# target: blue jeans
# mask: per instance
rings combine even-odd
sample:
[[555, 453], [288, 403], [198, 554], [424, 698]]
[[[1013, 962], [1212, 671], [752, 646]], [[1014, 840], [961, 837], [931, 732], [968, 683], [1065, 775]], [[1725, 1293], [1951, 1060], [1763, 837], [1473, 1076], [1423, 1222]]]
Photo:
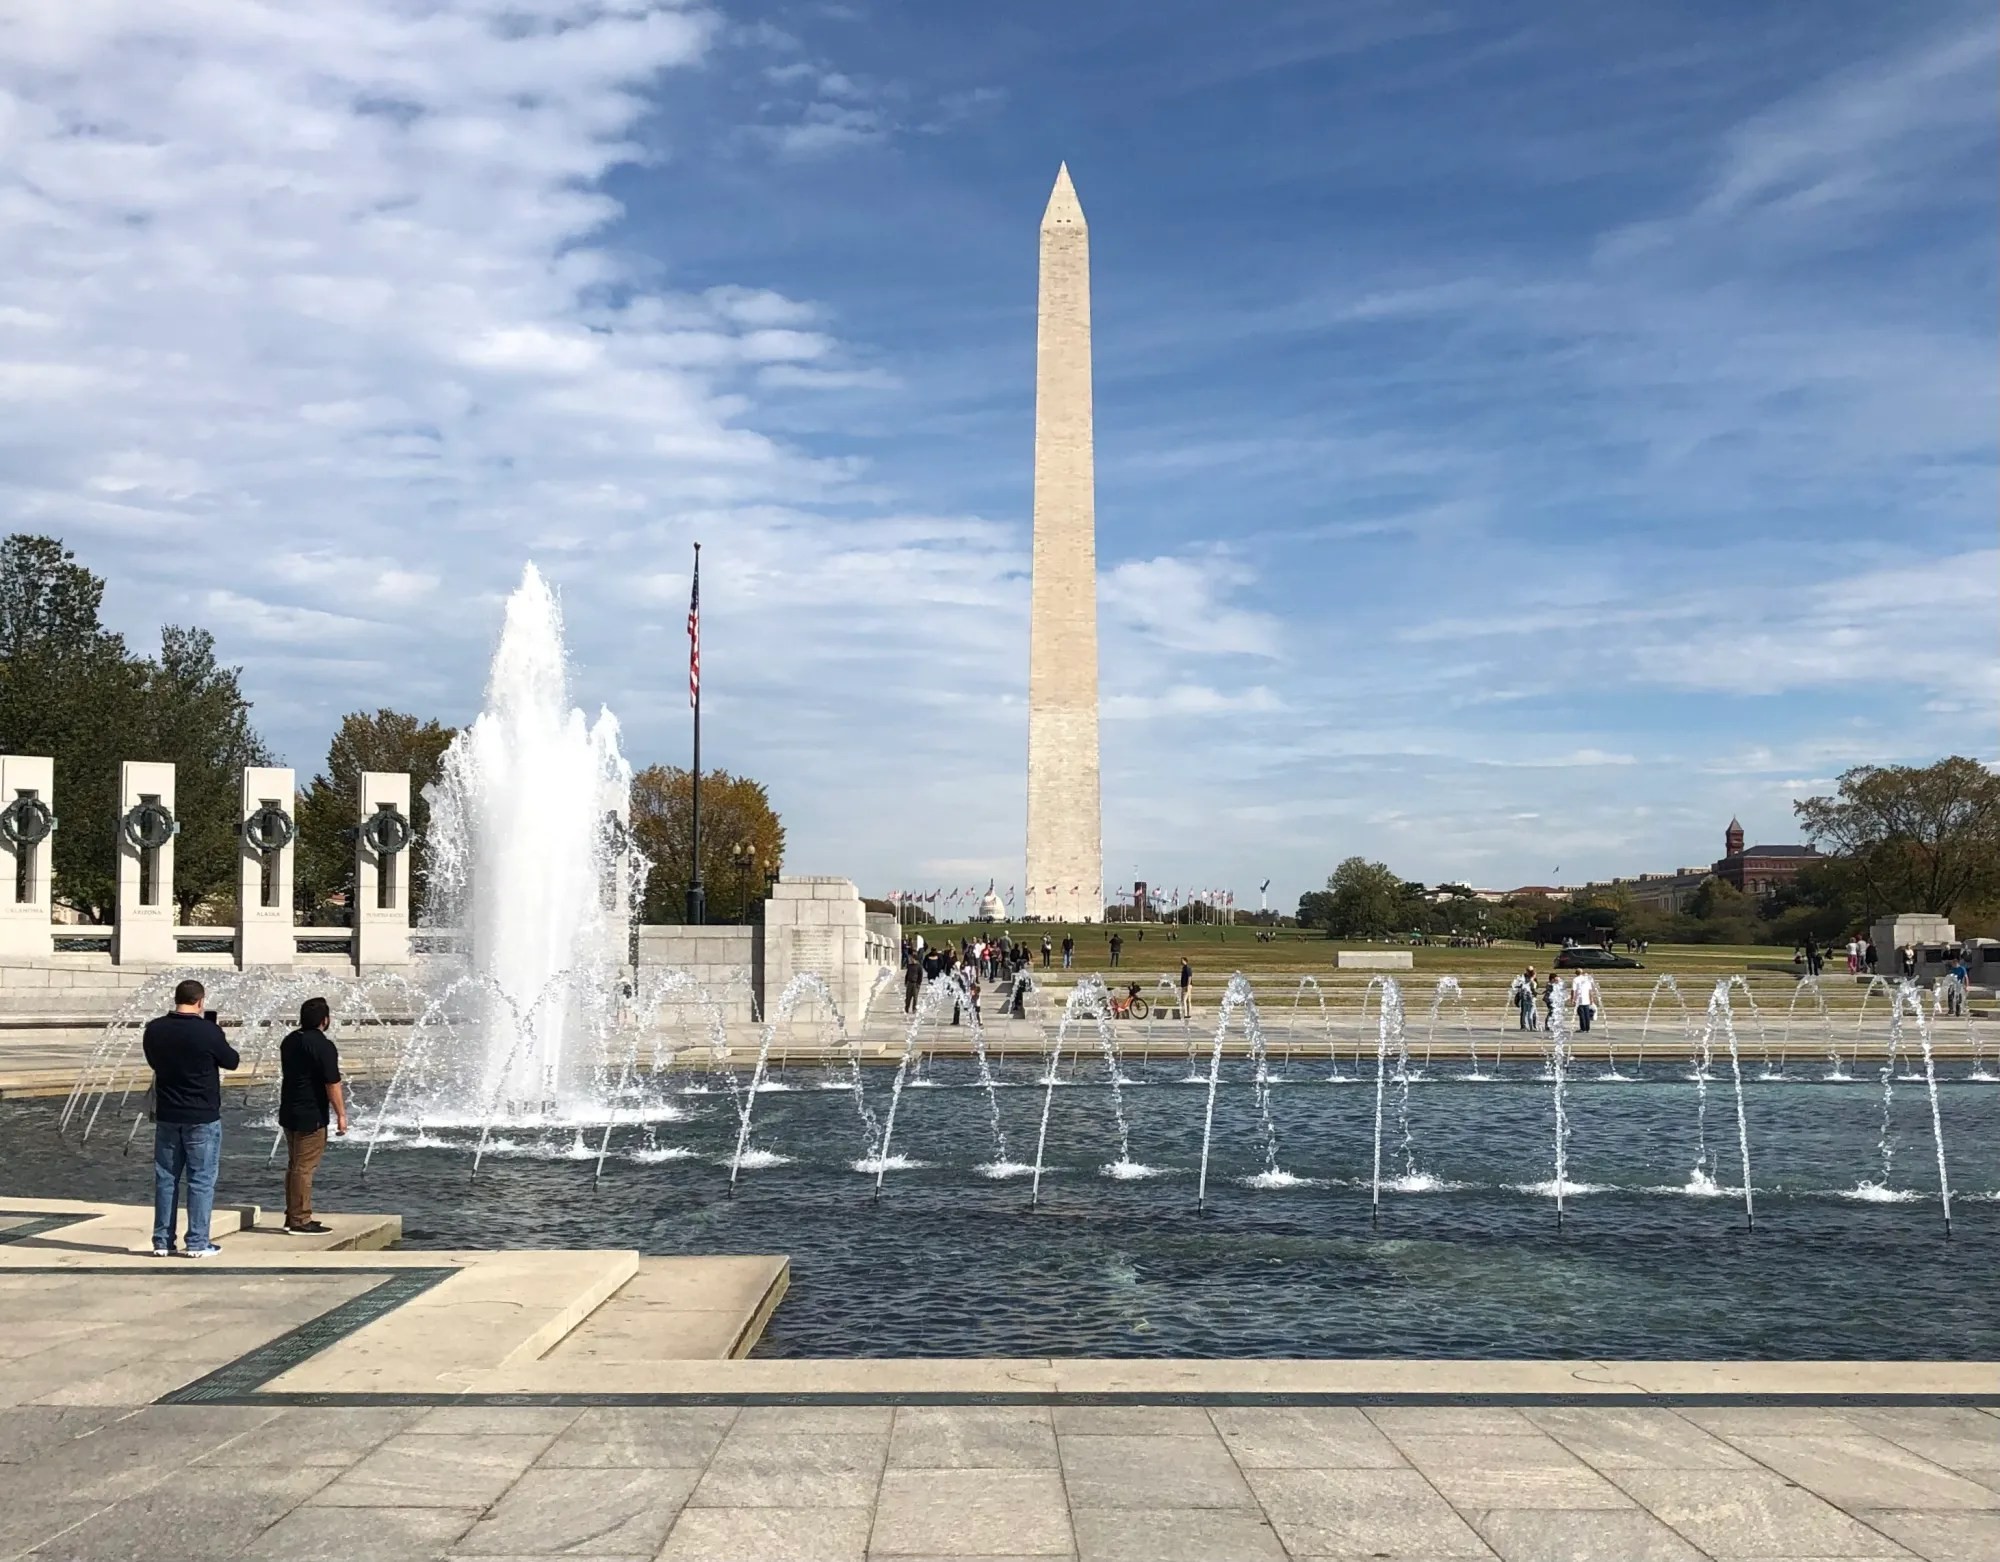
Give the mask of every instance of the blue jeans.
[[212, 1246], [210, 1228], [219, 1168], [222, 1128], [220, 1121], [203, 1124], [156, 1123], [154, 1163], [154, 1249], [172, 1249], [180, 1181], [184, 1175], [187, 1182], [186, 1248], [191, 1251]]

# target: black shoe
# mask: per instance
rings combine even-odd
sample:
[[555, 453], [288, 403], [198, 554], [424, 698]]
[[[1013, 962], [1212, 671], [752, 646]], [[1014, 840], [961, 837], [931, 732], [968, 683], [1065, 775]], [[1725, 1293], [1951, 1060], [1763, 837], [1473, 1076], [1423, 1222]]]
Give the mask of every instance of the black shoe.
[[331, 1227], [316, 1220], [312, 1220], [298, 1225], [288, 1223], [283, 1227], [284, 1231], [290, 1234], [326, 1234], [331, 1232]]

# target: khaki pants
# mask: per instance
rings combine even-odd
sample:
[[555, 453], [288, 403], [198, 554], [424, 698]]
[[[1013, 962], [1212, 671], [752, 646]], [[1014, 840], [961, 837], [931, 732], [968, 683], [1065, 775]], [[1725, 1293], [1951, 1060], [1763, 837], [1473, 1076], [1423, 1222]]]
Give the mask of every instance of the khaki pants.
[[285, 1182], [286, 1209], [285, 1222], [288, 1226], [304, 1225], [313, 1219], [312, 1187], [315, 1171], [326, 1147], [327, 1129], [321, 1128], [310, 1132], [287, 1130], [288, 1161]]

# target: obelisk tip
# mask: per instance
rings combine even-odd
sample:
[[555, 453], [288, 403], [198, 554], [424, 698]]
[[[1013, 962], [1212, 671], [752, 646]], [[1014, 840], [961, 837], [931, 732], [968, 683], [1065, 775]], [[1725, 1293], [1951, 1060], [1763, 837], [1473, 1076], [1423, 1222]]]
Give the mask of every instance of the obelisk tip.
[[1061, 162], [1043, 218], [1044, 228], [1053, 224], [1082, 226], [1085, 219], [1065, 162]]

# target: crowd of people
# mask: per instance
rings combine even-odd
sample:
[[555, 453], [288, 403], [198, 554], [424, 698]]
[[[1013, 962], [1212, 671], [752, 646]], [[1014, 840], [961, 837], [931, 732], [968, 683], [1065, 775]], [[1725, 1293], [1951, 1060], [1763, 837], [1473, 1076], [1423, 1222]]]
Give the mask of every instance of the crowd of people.
[[[1531, 965], [1511, 981], [1509, 992], [1510, 1001], [1517, 1010], [1519, 1030], [1534, 1030], [1554, 1024], [1558, 978], [1553, 970], [1538, 981], [1535, 967]], [[1599, 1004], [1599, 988], [1596, 978], [1587, 971], [1577, 971], [1570, 980], [1569, 994], [1574, 1007], [1579, 1031], [1590, 1032]]]
[[[929, 944], [919, 931], [906, 935], [901, 946], [901, 966], [904, 983], [904, 1013], [915, 1014], [926, 983], [958, 974], [967, 996], [955, 1004], [951, 1024], [960, 1024], [963, 1004], [969, 1000], [977, 1016], [981, 985], [1003, 980], [1010, 982], [1009, 1013], [1024, 1018], [1025, 976], [1035, 964], [1038, 953], [1040, 969], [1052, 969], [1059, 952], [1062, 970], [1075, 969], [1076, 938], [1068, 932], [1058, 942], [1051, 934], [1041, 934], [1038, 943], [1003, 932], [993, 936], [968, 934]], [[1190, 959], [1181, 959], [1178, 983], [1181, 1016], [1191, 1014], [1193, 971]], [[1112, 930], [1107, 941], [1108, 964], [1114, 970], [1121, 966], [1125, 935]], [[1134, 984], [1129, 995], [1136, 996], [1139, 990]]]

